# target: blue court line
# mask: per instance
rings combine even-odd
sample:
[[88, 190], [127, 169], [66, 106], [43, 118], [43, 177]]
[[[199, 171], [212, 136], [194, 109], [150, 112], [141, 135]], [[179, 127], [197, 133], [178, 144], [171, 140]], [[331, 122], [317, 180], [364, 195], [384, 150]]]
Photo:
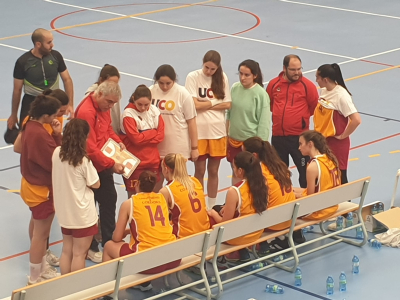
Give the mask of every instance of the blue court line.
[[9, 167], [2, 169], [0, 169], [0, 173], [2, 171], [4, 171], [16, 168], [20, 167], [20, 165], [15, 166]]
[[[326, 300], [331, 300], [331, 299], [302, 289], [285, 283], [268, 277], [258, 274], [252, 274], [252, 275], [275, 283], [286, 287], [297, 291], [314, 297], [319, 299]], [[243, 272], [246, 272], [242, 270], [240, 270]]]
[[[363, 238], [359, 238], [355, 236], [351, 236], [343, 235], [340, 234], [336, 236], [346, 238], [352, 239], [361, 240], [363, 240]], [[311, 233], [315, 234], [324, 235], [320, 232], [308, 231], [307, 233]]]

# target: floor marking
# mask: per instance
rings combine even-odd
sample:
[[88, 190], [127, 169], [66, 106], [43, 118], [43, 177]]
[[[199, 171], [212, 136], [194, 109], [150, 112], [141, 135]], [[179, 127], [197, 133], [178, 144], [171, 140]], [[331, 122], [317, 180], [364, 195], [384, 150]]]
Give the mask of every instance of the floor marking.
[[369, 155], [370, 158], [374, 157], [378, 157], [381, 155], [379, 154], [372, 154], [374, 155]]
[[14, 193], [20, 193], [20, 190], [7, 190], [7, 192]]
[[[263, 40], [228, 34], [214, 31], [207, 30], [186, 26], [179, 25], [170, 23], [141, 18], [139, 17], [130, 17], [123, 14], [119, 14], [102, 10], [94, 9], [78, 6], [57, 2], [50, 0], [43, 0], [50, 3], [52, 3], [82, 9], [86, 10], [95, 11], [108, 14], [118, 15], [138, 20], [159, 24], [174, 27], [185, 29], [202, 32], [217, 35], [234, 38], [257, 42], [267, 44], [288, 48], [292, 48], [294, 46], [278, 43], [265, 41]], [[298, 50], [302, 50], [308, 52], [316, 53], [324, 55], [332, 56], [350, 59], [357, 59], [351, 57], [342, 55], [313, 50], [299, 47]]]
[[400, 150], [394, 150], [396, 151], [391, 151], [388, 153], [392, 154], [396, 153], [400, 153]]
[[380, 70], [364, 74], [353, 77], [344, 80], [347, 81], [345, 82], [349, 81], [365, 77], [376, 74], [384, 72], [398, 68], [400, 68], [400, 65], [396, 65], [398, 66], [395, 66]]
[[[9, 256], [8, 257], [0, 258], [0, 262], [8, 260], [14, 258], [27, 254], [29, 254], [29, 250], [19, 253]], [[60, 240], [49, 244], [49, 246], [52, 246], [57, 244], [62, 243], [62, 240]]]
[[349, 159], [349, 161], [356, 161], [360, 159], [358, 158], [353, 158]]
[[2, 169], [0, 169], [0, 173], [2, 171], [11, 170], [9, 169], [19, 168], [20, 166], [21, 165], [17, 165], [15, 166], [9, 167]]
[[12, 147], [15, 145], [7, 145], [9, 146], [0, 147], [0, 150], [7, 149]]
[[365, 115], [377, 118], [383, 119], [385, 121], [391, 121], [400, 122], [400, 120], [396, 119], [389, 118], [376, 115], [366, 113], [362, 112], [359, 111], [359, 114]]
[[302, 5], [309, 6], [324, 8], [335, 10], [350, 12], [356, 13], [369, 15], [381, 17], [396, 19], [400, 19], [400, 17], [387, 15], [372, 13], [354, 10], [341, 8], [326, 6], [313, 4], [307, 3], [298, 2], [286, 0], [280, 0], [281, 2], [285, 2], [289, 3]]
[[[102, 69], [104, 67], [85, 63], [70, 59], [64, 58], [64, 61], [67, 61], [72, 63], [81, 65], [89, 67], [98, 69]], [[119, 73], [124, 75], [141, 79], [150, 81], [154, 81], [152, 80], [154, 79], [132, 74], [131, 73], [123, 72], [120, 71]], [[30, 50], [22, 48], [21, 48], [1, 43], [0, 42], [0, 46], [22, 51], [26, 52]], [[4, 120], [8, 120], [6, 119], [0, 119], [1, 121]], [[2, 149], [1, 147], [0, 150]]]
[[400, 134], [400, 133], [397, 133], [392, 135], [379, 139], [363, 144], [350, 148], [350, 150], [354, 150], [360, 148], [373, 144], [379, 142], [395, 137], [399, 136]]

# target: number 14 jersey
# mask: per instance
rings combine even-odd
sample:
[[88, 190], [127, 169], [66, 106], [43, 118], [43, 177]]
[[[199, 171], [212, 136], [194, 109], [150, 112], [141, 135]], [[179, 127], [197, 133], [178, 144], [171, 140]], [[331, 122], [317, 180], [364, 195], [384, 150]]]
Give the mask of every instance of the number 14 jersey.
[[149, 193], [139, 193], [131, 197], [131, 209], [129, 221], [128, 223], [130, 228], [131, 234], [130, 247], [134, 252], [141, 251], [176, 240], [175, 236], [172, 232], [172, 227], [168, 219], [169, 214], [167, 202], [162, 194], [153, 192]]
[[172, 201], [170, 209], [172, 216], [173, 232], [178, 238], [182, 238], [197, 233], [210, 229], [210, 224], [208, 214], [207, 214], [205, 198], [202, 185], [200, 183], [195, 177], [191, 177], [194, 184], [195, 196], [191, 197], [187, 189], [178, 181], [174, 180], [166, 185], [166, 187], [170, 195]]

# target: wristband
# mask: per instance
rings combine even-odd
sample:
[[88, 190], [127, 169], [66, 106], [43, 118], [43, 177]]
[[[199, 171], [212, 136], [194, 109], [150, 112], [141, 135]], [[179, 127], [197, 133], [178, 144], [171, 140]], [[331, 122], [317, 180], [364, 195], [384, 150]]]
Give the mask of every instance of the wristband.
[[191, 150], [197, 150], [198, 148], [198, 146], [194, 147], [192, 145]]

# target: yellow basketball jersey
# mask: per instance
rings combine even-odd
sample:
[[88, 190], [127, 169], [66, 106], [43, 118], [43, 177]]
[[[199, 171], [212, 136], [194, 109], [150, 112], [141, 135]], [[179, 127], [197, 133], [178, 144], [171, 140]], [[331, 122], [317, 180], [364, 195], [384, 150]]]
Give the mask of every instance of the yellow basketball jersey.
[[168, 218], [169, 214], [167, 203], [163, 195], [159, 193], [150, 192], [152, 193], [139, 193], [131, 197], [131, 210], [129, 224], [131, 233], [130, 248], [135, 252], [140, 251], [176, 240], [175, 236], [172, 232], [172, 227], [169, 222]]
[[[316, 185], [315, 189], [315, 193], [327, 190], [340, 185], [340, 172], [338, 168], [334, 164], [325, 154], [321, 155], [318, 155], [310, 160], [309, 164], [314, 161], [317, 165], [318, 169], [318, 176]], [[328, 217], [336, 212], [339, 206], [337, 205], [318, 211], [304, 217], [302, 218], [312, 220], [317, 220], [322, 219]], [[303, 191], [303, 195], [307, 195], [307, 189]]]
[[170, 195], [172, 202], [170, 209], [172, 215], [173, 233], [179, 238], [185, 237], [190, 235], [210, 229], [210, 223], [206, 208], [206, 203], [202, 185], [200, 183], [195, 177], [191, 177], [194, 184], [195, 193], [195, 197], [189, 196], [188, 190], [178, 181], [174, 180], [166, 185], [166, 187]]
[[336, 135], [336, 129], [334, 121], [334, 115], [335, 109], [331, 106], [329, 102], [324, 99], [320, 98], [314, 112], [314, 129], [319, 132], [326, 137], [331, 137]]
[[[239, 201], [237, 207], [238, 216], [244, 216], [256, 213], [256, 211], [253, 205], [253, 200], [252, 196], [250, 192], [249, 186], [246, 180], [243, 180], [236, 185], [232, 186], [237, 192], [239, 197]], [[263, 229], [231, 240], [227, 241], [228, 244], [235, 245], [240, 245], [250, 243], [256, 240], [262, 235]]]
[[[53, 134], [53, 130], [50, 124], [43, 124], [43, 126], [50, 135]], [[60, 122], [61, 126], [62, 129], [63, 125], [63, 116], [59, 117], [54, 118], [56, 119]], [[29, 118], [29, 116], [28, 116], [24, 119], [23, 124], [24, 126], [27, 122]]]
[[[266, 179], [266, 183], [268, 187], [268, 204], [267, 209], [282, 204], [295, 200], [296, 198], [292, 188], [287, 191], [285, 191], [283, 187], [281, 187], [279, 183], [275, 178], [273, 174], [269, 171], [268, 167], [261, 163], [262, 170], [263, 174]], [[275, 230], [282, 230], [287, 228], [291, 226], [291, 221], [287, 221], [273, 226], [268, 229]]]

